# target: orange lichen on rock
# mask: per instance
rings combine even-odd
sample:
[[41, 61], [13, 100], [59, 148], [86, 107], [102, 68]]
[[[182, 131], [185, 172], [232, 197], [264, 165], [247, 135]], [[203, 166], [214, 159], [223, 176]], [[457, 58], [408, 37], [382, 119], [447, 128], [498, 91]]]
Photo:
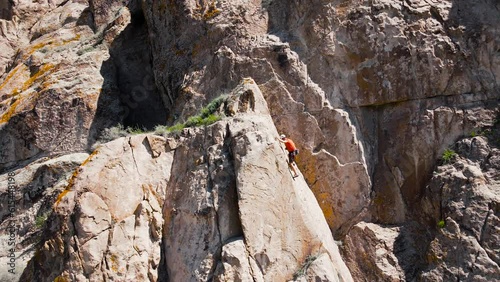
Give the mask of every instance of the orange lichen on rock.
[[22, 66], [26, 66], [23, 64], [21, 64], [17, 66], [12, 70], [11, 70], [5, 79], [0, 86], [0, 91], [5, 87], [14, 76], [19, 70]]
[[10, 96], [11, 98], [16, 100], [8, 106], [7, 110], [0, 116], [0, 124], [4, 123], [9, 121], [13, 115], [15, 115], [20, 105], [24, 98], [20, 95], [25, 91], [30, 88], [34, 84], [39, 81], [40, 77], [45, 77], [53, 68], [54, 70], [54, 65], [50, 64], [46, 64], [41, 66], [39, 70], [28, 79], [24, 82], [20, 90], [15, 89]]
[[88, 158], [84, 161], [82, 163], [79, 167], [76, 168], [71, 177], [68, 181], [68, 185], [66, 187], [58, 196], [54, 204], [54, 207], [58, 207], [57, 206], [65, 195], [73, 189], [74, 183], [80, 172], [83, 167], [90, 162], [93, 158], [93, 157], [97, 155], [99, 151], [97, 149], [91, 154], [90, 154]]
[[206, 21], [211, 19], [215, 17], [220, 14], [221, 11], [220, 10], [216, 8], [216, 0], [212, 1], [205, 13], [203, 15], [203, 19]]
[[0, 118], [0, 124], [8, 122], [10, 119], [15, 113], [17, 108], [20, 103], [21, 99], [17, 99], [14, 103], [10, 105], [10, 106], [7, 110]]
[[64, 40], [61, 40], [55, 41], [52, 39], [40, 42], [34, 45], [32, 45], [29, 51], [25, 57], [26, 58], [28, 57], [37, 51], [43, 48], [48, 46], [53, 47], [53, 48], [62, 46], [67, 44], [71, 42], [79, 40], [81, 36], [80, 34], [76, 34], [73, 38]]

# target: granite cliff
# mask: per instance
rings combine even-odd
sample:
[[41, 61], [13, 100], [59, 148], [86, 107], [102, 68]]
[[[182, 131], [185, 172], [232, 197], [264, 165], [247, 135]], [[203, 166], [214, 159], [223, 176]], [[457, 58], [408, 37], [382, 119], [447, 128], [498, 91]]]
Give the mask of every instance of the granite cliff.
[[[0, 133], [1, 280], [40, 281], [145, 281], [393, 281], [435, 280], [500, 281], [498, 224], [499, 216], [498, 131], [500, 88], [500, 3], [492, 0], [405, 0], [339, 1], [234, 0], [61, 0], [43, 1], [11, 0], [0, 3]], [[288, 134], [301, 149], [296, 163], [302, 175], [294, 181], [289, 174], [285, 154], [276, 139], [278, 132]], [[219, 101], [209, 114], [200, 116], [200, 109]]]

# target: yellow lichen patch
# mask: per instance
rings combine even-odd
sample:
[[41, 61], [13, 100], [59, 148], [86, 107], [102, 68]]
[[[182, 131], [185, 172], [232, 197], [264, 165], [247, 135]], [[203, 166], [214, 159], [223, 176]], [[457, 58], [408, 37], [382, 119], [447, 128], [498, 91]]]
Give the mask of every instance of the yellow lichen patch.
[[54, 282], [66, 282], [68, 281], [65, 277], [60, 276], [56, 277], [53, 281]]
[[209, 20], [215, 17], [221, 13], [221, 12], [216, 6], [216, 0], [213, 0], [206, 8], [197, 3], [195, 8], [193, 12], [193, 16], [195, 19], [208, 21]]
[[31, 87], [34, 83], [36, 81], [42, 76], [53, 69], [55, 66], [51, 64], [45, 64], [41, 66], [39, 70], [28, 79], [23, 85], [21, 92], [25, 91], [26, 90]]
[[11, 117], [15, 115], [21, 103], [24, 98], [18, 94], [20, 94], [28, 89], [43, 76], [44, 77], [50, 71], [55, 67], [51, 64], [44, 64], [39, 70], [23, 83], [23, 85], [20, 90], [15, 89], [10, 96], [14, 99], [16, 99], [8, 108], [0, 118], [0, 124], [7, 122], [11, 119]]
[[114, 272], [118, 272], [118, 268], [117, 257], [115, 254], [113, 254], [110, 256], [111, 268]]
[[330, 200], [331, 200], [331, 195], [328, 193], [316, 193], [317, 200], [329, 225], [332, 226], [335, 216], [335, 211]]
[[99, 153], [99, 151], [97, 148], [95, 151], [91, 153], [87, 159], [83, 162], [81, 162], [83, 163], [79, 166], [82, 167], [89, 163], [93, 158], [95, 156]]
[[220, 10], [216, 8], [216, 1], [214, 0], [209, 6], [207, 10], [203, 15], [203, 19], [206, 21], [211, 19], [215, 17], [220, 14], [221, 11]]
[[57, 206], [67, 193], [71, 191], [74, 185], [75, 181], [79, 174], [82, 168], [91, 161], [94, 156], [98, 154], [99, 150], [95, 150], [92, 154], [90, 154], [88, 158], [84, 161], [82, 163], [78, 168], [76, 168], [71, 177], [68, 181], [68, 185], [66, 187], [58, 196], [55, 202], [54, 207], [58, 207]]
[[0, 118], [0, 124], [8, 122], [10, 119], [15, 113], [17, 108], [20, 103], [21, 99], [17, 99], [7, 110]]
[[20, 69], [24, 67], [26, 69], [28, 68], [23, 64], [21, 64], [17, 66], [12, 70], [11, 70], [5, 79], [0, 86], [0, 92], [8, 83]]
[[26, 58], [42, 48], [50, 46], [51, 47], [56, 48], [54, 47], [59, 47], [71, 42], [79, 40], [81, 36], [80, 34], [76, 34], [73, 38], [64, 40], [60, 40], [56, 41], [52, 40], [43, 41], [34, 45], [32, 45], [28, 53], [25, 57]]
[[243, 78], [243, 84], [253, 84], [254, 82], [255, 81], [251, 78], [250, 78], [246, 77], [248, 78]]

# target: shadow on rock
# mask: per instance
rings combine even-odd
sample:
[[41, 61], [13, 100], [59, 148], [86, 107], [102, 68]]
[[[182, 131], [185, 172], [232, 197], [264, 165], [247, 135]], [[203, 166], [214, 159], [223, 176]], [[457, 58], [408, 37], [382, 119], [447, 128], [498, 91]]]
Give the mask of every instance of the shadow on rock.
[[131, 8], [131, 21], [128, 25], [113, 42], [110, 47], [110, 58], [102, 64], [101, 72], [104, 80], [97, 105], [96, 114], [92, 123], [88, 139], [89, 148], [98, 139], [102, 130], [121, 123], [126, 127], [130, 127], [145, 130], [153, 129], [155, 125], [166, 123], [167, 111], [164, 106], [160, 95], [156, 87], [152, 67], [152, 58], [149, 43], [147, 27], [142, 10]]

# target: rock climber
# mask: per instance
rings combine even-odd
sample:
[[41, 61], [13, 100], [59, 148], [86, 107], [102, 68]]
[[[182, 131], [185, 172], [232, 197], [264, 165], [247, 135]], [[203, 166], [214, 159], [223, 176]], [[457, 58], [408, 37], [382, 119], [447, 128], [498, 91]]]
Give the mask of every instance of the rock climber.
[[297, 170], [296, 172], [295, 165], [295, 157], [298, 153], [298, 150], [292, 140], [286, 137], [286, 135], [282, 134], [281, 134], [279, 139], [277, 140], [284, 144], [289, 154], [288, 155], [289, 159], [288, 164], [294, 174], [293, 178], [298, 177]]

